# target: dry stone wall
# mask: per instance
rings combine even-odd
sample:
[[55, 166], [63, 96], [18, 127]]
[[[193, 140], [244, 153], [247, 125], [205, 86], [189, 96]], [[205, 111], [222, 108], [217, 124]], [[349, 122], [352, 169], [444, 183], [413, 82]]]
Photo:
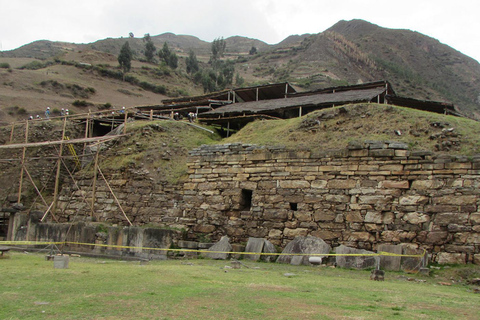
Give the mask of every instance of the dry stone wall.
[[[436, 156], [429, 152], [410, 152], [402, 143], [369, 141], [361, 144], [352, 143], [346, 149], [323, 152], [304, 150], [293, 151], [282, 148], [268, 148], [242, 144], [203, 146], [191, 151], [188, 165], [189, 177], [185, 183], [176, 185], [156, 184], [144, 172], [116, 173], [106, 174], [126, 214], [135, 225], [152, 224], [183, 230], [184, 240], [209, 241], [217, 240], [226, 235], [235, 243], [246, 243], [249, 237], [265, 238], [277, 246], [283, 247], [297, 236], [317, 236], [335, 248], [341, 244], [358, 249], [377, 250], [379, 245], [402, 244], [412, 254], [423, 248], [433, 254], [433, 259], [442, 262], [480, 262], [480, 158]], [[92, 193], [82, 187], [92, 185], [91, 177], [80, 181], [81, 190], [65, 189], [60, 205], [64, 211], [63, 220], [82, 219], [92, 215], [88, 203]], [[94, 215], [100, 221], [125, 224], [125, 218], [105, 185], [98, 182]]]
[[295, 151], [261, 148], [249, 145], [234, 144], [215, 146], [204, 146], [191, 152], [190, 179], [184, 186], [184, 215], [194, 219], [193, 231], [204, 233], [211, 233], [215, 236], [226, 234], [236, 241], [245, 241], [249, 237], [263, 237], [282, 247], [297, 236], [311, 235], [321, 238], [333, 246], [344, 245], [360, 249], [375, 250], [379, 244], [403, 244], [411, 250], [425, 249], [433, 253], [435, 259], [449, 261], [480, 262], [480, 189], [480, 158], [441, 156], [435, 157], [431, 152], [409, 152], [405, 144], [372, 141], [364, 144], [350, 144], [347, 149], [328, 152]]

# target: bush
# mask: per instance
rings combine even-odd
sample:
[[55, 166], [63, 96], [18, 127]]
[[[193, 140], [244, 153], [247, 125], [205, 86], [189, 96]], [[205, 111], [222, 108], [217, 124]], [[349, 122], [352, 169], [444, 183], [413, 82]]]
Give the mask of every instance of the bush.
[[91, 105], [92, 105], [92, 104], [84, 100], [75, 100], [72, 104], [73, 106], [80, 107], [85, 107]]
[[36, 60], [35, 60], [31, 62], [19, 68], [19, 69], [36, 70], [48, 67], [49, 66], [54, 64], [55, 63], [51, 61], [43, 62]]
[[9, 63], [3, 63], [5, 62], [1, 63], [0, 64], [0, 68], [9, 69], [10, 69], [10, 67]]
[[102, 110], [107, 110], [112, 108], [112, 104], [108, 102], [104, 104], [99, 106], [99, 109]]

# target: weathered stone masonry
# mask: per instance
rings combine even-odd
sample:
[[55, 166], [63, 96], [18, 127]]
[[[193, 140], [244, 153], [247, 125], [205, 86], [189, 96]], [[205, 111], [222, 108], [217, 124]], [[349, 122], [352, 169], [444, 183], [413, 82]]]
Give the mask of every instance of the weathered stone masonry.
[[[184, 236], [192, 240], [206, 239], [217, 240], [223, 235], [227, 235], [236, 243], [246, 242], [249, 237], [263, 237], [282, 247], [296, 236], [309, 235], [320, 237], [333, 246], [341, 244], [362, 249], [376, 250], [379, 244], [403, 244], [409, 250], [425, 249], [433, 254], [433, 259], [442, 262], [480, 262], [480, 158], [436, 156], [428, 152], [410, 152], [402, 143], [368, 142], [364, 144], [351, 144], [346, 149], [316, 153], [308, 150], [291, 151], [281, 148], [267, 148], [250, 145], [235, 144], [204, 146], [191, 151], [188, 165], [189, 179], [182, 185], [158, 185], [149, 179], [146, 173], [137, 172], [126, 177], [124, 172], [109, 174], [111, 184], [126, 213], [135, 225], [150, 224], [185, 229]], [[96, 213], [98, 220], [119, 223], [126, 222], [104, 185], [97, 188]], [[71, 219], [72, 215], [89, 216], [89, 208], [79, 196], [89, 198], [89, 191], [75, 191], [73, 202], [65, 195], [61, 206], [66, 209], [64, 219]], [[88, 178], [80, 183], [85, 186], [92, 185]]]
[[190, 181], [184, 185], [184, 216], [192, 218], [192, 229], [198, 232], [226, 234], [238, 241], [244, 241], [249, 237], [265, 237], [277, 245], [283, 246], [296, 236], [311, 235], [319, 237], [333, 245], [343, 244], [352, 247], [375, 250], [378, 244], [403, 244], [412, 249], [423, 248], [434, 254], [437, 260], [480, 262], [480, 214], [479, 209], [480, 159], [445, 156], [434, 157], [430, 152], [409, 152], [406, 145], [398, 143], [371, 142], [364, 145], [350, 145], [347, 149], [329, 152], [291, 151], [280, 149], [270, 149], [238, 144], [202, 147], [191, 152], [192, 159], [189, 165]]

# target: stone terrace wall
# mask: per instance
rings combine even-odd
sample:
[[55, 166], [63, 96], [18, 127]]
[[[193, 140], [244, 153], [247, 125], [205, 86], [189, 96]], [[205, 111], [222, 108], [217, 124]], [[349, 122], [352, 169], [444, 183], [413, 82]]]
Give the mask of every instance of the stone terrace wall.
[[345, 150], [317, 153], [308, 151], [290, 151], [282, 149], [270, 149], [238, 144], [211, 146], [203, 146], [191, 152], [190, 173], [189, 181], [184, 184], [183, 207], [183, 221], [192, 232], [210, 234], [214, 239], [226, 234], [238, 242], [243, 242], [249, 237], [263, 237], [282, 247], [296, 236], [312, 235], [319, 237], [334, 246], [341, 244], [374, 251], [379, 244], [403, 244], [412, 250], [423, 248], [434, 254], [434, 260], [441, 262], [471, 262], [480, 263], [480, 158], [469, 159], [461, 157], [442, 156], [434, 157], [430, 152], [409, 152], [406, 145], [398, 143], [368, 142], [361, 145], [352, 144]]
[[[333, 246], [342, 245], [375, 251], [380, 244], [401, 244], [412, 253], [421, 248], [433, 253], [433, 259], [442, 262], [480, 262], [480, 157], [468, 158], [445, 156], [435, 156], [428, 152], [409, 152], [406, 145], [398, 143], [368, 142], [364, 144], [351, 144], [345, 149], [330, 152], [292, 151], [281, 148], [266, 148], [250, 145], [234, 144], [206, 146], [191, 151], [188, 165], [189, 177], [185, 183], [173, 185], [155, 183], [145, 171], [104, 172], [127, 215], [134, 225], [156, 225], [184, 231], [177, 233], [187, 240], [214, 241], [227, 234], [235, 243], [247, 242], [249, 237], [266, 238], [276, 245], [283, 247], [296, 236], [310, 235], [320, 237]], [[64, 211], [60, 221], [84, 220], [92, 215], [90, 211], [92, 176], [78, 180], [81, 189], [64, 188], [59, 206]], [[104, 182], [98, 179], [94, 215], [97, 221], [126, 225], [126, 220]]]

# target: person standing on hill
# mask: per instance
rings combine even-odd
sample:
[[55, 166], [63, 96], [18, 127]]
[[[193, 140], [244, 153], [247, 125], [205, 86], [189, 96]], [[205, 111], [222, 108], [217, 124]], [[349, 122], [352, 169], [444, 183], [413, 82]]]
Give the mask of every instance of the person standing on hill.
[[46, 119], [49, 119], [50, 113], [50, 107], [47, 107], [46, 112], [45, 110], [45, 115]]

